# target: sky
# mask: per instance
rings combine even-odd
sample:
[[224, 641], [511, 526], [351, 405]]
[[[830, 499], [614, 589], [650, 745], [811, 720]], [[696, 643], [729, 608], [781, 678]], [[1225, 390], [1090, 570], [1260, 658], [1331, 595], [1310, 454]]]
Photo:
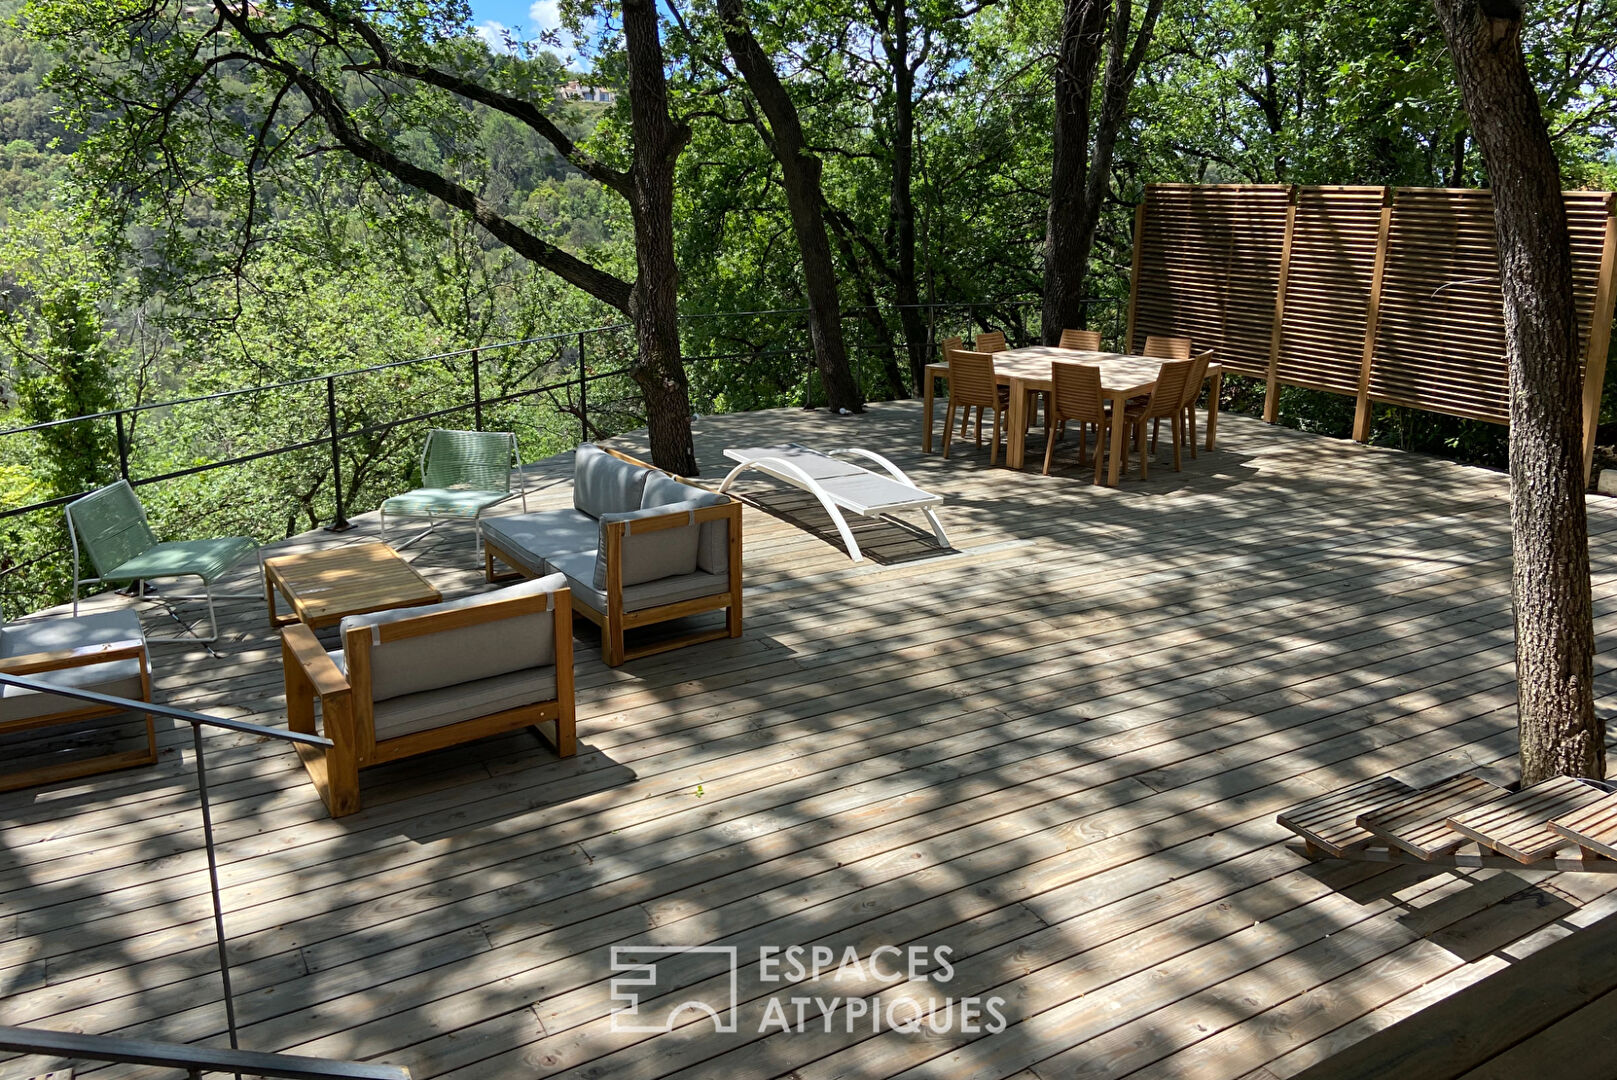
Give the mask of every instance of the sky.
[[480, 31], [491, 46], [499, 47], [506, 29], [520, 28], [523, 39], [531, 39], [539, 31], [560, 28], [557, 0], [472, 0], [474, 19]]

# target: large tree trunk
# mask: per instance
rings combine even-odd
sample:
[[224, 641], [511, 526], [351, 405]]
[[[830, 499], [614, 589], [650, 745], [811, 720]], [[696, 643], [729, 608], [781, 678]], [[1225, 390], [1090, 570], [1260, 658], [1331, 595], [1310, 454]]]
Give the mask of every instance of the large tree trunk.
[[1455, 63], [1461, 92], [1492, 185], [1505, 315], [1511, 391], [1510, 458], [1520, 743], [1524, 786], [1558, 775], [1604, 776], [1604, 731], [1594, 711], [1592, 688], [1593, 628], [1581, 433], [1581, 384], [1569, 241], [1558, 166], [1520, 44], [1521, 0], [1434, 0]]
[[[1150, 43], [1163, 0], [1148, 0], [1138, 31], [1132, 28], [1132, 0], [1119, 0], [1108, 41], [1106, 30], [1111, 0], [1066, 0], [1055, 78], [1056, 110], [1053, 141], [1051, 190], [1047, 224], [1042, 331], [1045, 344], [1056, 344], [1062, 329], [1084, 326], [1087, 268], [1110, 179], [1111, 163], [1135, 78]], [[1090, 147], [1094, 86], [1103, 50], [1106, 55], [1106, 74]]]
[[622, 11], [627, 54], [631, 120], [634, 146], [633, 185], [630, 199], [635, 230], [637, 277], [628, 303], [639, 350], [632, 372], [646, 402], [652, 460], [660, 468], [683, 475], [698, 475], [692, 440], [689, 391], [680, 351], [673, 217], [675, 162], [690, 137], [689, 129], [673, 121], [668, 108], [667, 89], [654, 0], [624, 0]]
[[831, 412], [862, 412], [864, 403], [860, 387], [850, 368], [842, 329], [838, 284], [822, 210], [821, 161], [808, 152], [797, 109], [769, 59], [751, 33], [741, 0], [718, 0], [726, 44], [769, 125], [764, 139], [781, 167], [788, 208], [801, 255], [809, 304], [809, 329], [816, 362]]
[[924, 368], [928, 361], [926, 324], [919, 307], [919, 293], [915, 264], [916, 232], [912, 182], [915, 145], [914, 101], [915, 72], [910, 55], [910, 22], [905, 0], [898, 0], [893, 6], [893, 23], [884, 40], [893, 77], [892, 171], [890, 193], [890, 225], [895, 275], [895, 297], [909, 357], [912, 385], [919, 388], [924, 382]]

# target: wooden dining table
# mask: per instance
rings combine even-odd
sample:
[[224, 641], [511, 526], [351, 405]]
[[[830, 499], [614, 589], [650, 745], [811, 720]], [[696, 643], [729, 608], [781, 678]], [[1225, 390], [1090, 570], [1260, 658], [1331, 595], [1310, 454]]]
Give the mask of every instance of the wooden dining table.
[[[993, 353], [996, 381], [1009, 389], [1006, 466], [1019, 469], [1025, 464], [1028, 421], [1027, 391], [1051, 391], [1052, 385], [1051, 362], [1068, 361], [1094, 365], [1100, 369], [1103, 398], [1111, 403], [1115, 416], [1121, 416], [1127, 399], [1152, 393], [1163, 359], [1104, 352], [1066, 349], [1053, 346], [1037, 345]], [[948, 376], [948, 363], [927, 364], [923, 392], [923, 451], [930, 453], [933, 445], [934, 406], [937, 380]], [[1218, 409], [1222, 380], [1222, 365], [1209, 363], [1206, 378], [1211, 383], [1206, 426], [1206, 449], [1216, 448]], [[1110, 426], [1110, 458], [1107, 471], [1107, 484], [1116, 485], [1120, 479], [1125, 424], [1115, 423]]]

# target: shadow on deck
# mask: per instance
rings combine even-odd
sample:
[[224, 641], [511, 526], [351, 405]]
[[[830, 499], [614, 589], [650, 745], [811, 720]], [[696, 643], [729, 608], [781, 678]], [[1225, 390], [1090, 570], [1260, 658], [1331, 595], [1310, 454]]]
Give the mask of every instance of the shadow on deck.
[[[1287, 1076], [1617, 909], [1616, 881], [1590, 875], [1307, 864], [1285, 849], [1275, 812], [1318, 793], [1388, 772], [1416, 783], [1475, 768], [1511, 781], [1515, 747], [1507, 485], [1499, 474], [1225, 417], [1219, 450], [1112, 489], [1093, 487], [1069, 450], [1054, 477], [989, 467], [986, 453], [958, 443], [951, 462], [918, 453], [919, 406], [891, 403], [850, 419], [792, 410], [701, 418], [696, 437], [705, 477], [723, 476], [723, 447], [787, 441], [874, 449], [944, 496], [949, 553], [886, 523], [859, 526], [873, 560], [851, 564], [819, 510], [772, 480], [747, 478], [746, 538], [746, 634], [607, 670], [587, 627], [578, 645], [579, 756], [559, 762], [535, 735], [518, 733], [365, 772], [365, 810], [332, 822], [291, 751], [222, 733], [207, 740], [244, 1046], [405, 1063], [420, 1077], [1204, 1077]], [[186, 731], [165, 729], [158, 766], [1, 796], [0, 1022], [195, 1041], [223, 1031]], [[662, 1035], [614, 1029], [610, 947], [714, 945], [740, 950], [734, 1034], [687, 1011]], [[154, 649], [158, 699], [205, 711], [284, 724], [278, 649], [260, 603], [232, 603], [217, 647]], [[866, 965], [790, 987], [760, 980], [758, 948], [948, 947], [952, 979], [888, 983]], [[469, 528], [445, 528], [406, 554], [448, 596], [484, 588]], [[1006, 1030], [890, 1030], [932, 996], [1003, 999]], [[728, 1000], [724, 958], [693, 953], [667, 969], [653, 1004]], [[1590, 503], [1598, 634], [1617, 629], [1615, 511]], [[534, 509], [571, 503], [568, 454], [522, 470]], [[796, 1024], [793, 997], [843, 1000], [829, 1018], [809, 1005], [802, 1032], [771, 1027], [771, 1000]], [[309, 533], [274, 547], [324, 546], [377, 535], [372, 513], [350, 534]], [[1617, 686], [1605, 659], [1596, 667], [1603, 709]]]

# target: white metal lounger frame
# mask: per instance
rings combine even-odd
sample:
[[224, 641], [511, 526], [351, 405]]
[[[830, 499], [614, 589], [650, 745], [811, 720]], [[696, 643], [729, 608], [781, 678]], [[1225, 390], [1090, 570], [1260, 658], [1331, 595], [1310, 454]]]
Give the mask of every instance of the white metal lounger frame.
[[738, 463], [717, 488], [720, 493], [726, 493], [740, 473], [748, 469], [753, 469], [807, 491], [816, 497], [835, 525], [853, 561], [862, 561], [863, 555], [841, 511], [844, 507], [862, 516], [888, 517], [897, 512], [920, 509], [931, 524], [937, 544], [943, 548], [949, 548], [949, 540], [932, 507], [942, 501], [941, 496], [925, 492], [914, 485], [903, 471], [885, 457], [861, 448], [850, 447], [829, 451], [808, 451], [830, 459], [838, 455], [856, 455], [872, 460], [883, 467], [896, 480], [926, 497], [910, 502], [863, 509], [840, 500], [795, 464], [782, 458], [765, 456]]

